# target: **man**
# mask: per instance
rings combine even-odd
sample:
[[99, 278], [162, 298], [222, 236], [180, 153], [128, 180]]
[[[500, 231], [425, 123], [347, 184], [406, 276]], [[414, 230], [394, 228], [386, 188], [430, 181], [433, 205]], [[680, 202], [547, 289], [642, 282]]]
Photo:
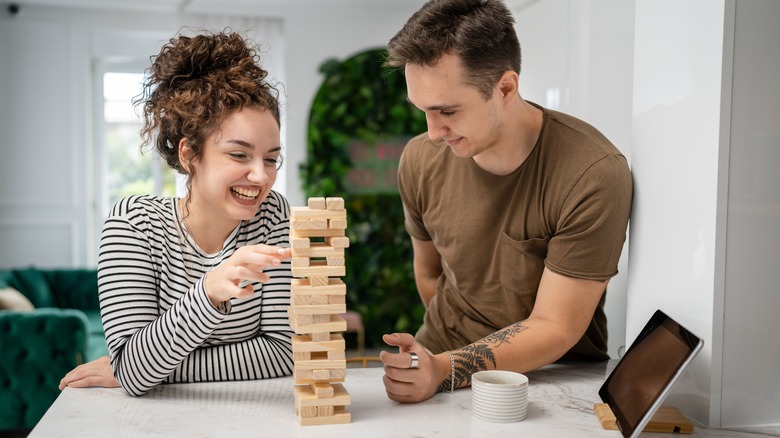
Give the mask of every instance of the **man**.
[[428, 132], [409, 141], [399, 167], [399, 187], [405, 210], [405, 226], [413, 242], [415, 280], [426, 309], [424, 322], [415, 336], [396, 333], [382, 337], [387, 344], [399, 347], [399, 353], [380, 353], [385, 369], [384, 383], [389, 398], [401, 402], [419, 402], [437, 393], [470, 385], [471, 374], [488, 368], [526, 372], [563, 358], [606, 360], [606, 319], [603, 309], [606, 285], [616, 273], [631, 208], [632, 180], [625, 157], [595, 128], [577, 119], [523, 100], [519, 93], [520, 49], [511, 14], [501, 0], [433, 0], [425, 4], [389, 42], [387, 65], [405, 68], [409, 102], [426, 113]]

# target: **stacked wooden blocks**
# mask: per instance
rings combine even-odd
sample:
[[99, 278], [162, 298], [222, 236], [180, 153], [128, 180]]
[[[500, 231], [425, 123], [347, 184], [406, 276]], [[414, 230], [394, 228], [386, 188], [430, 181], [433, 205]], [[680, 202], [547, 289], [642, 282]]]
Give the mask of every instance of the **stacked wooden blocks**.
[[345, 341], [341, 332], [346, 331], [346, 321], [339, 315], [346, 312], [346, 286], [340, 278], [345, 275], [345, 248], [350, 245], [345, 233], [347, 221], [343, 198], [309, 198], [307, 207], [291, 207], [290, 242], [292, 250], [292, 275], [291, 294], [291, 305], [288, 310], [290, 325], [295, 333], [292, 342], [294, 360], [295, 410], [302, 425], [351, 423], [351, 414], [345, 409], [352, 399], [341, 383], [346, 377]]

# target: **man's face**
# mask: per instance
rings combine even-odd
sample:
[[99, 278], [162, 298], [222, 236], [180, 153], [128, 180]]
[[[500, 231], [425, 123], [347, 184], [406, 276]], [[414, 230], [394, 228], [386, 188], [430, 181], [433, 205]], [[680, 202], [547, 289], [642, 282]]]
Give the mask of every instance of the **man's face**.
[[490, 99], [486, 100], [476, 87], [464, 81], [463, 68], [458, 57], [454, 55], [444, 55], [435, 66], [427, 66], [407, 64], [405, 71], [409, 101], [426, 114], [429, 137], [433, 140], [444, 139], [456, 157], [471, 158], [483, 152], [496, 144], [499, 140], [502, 125], [498, 113], [501, 104], [499, 91], [495, 90]]

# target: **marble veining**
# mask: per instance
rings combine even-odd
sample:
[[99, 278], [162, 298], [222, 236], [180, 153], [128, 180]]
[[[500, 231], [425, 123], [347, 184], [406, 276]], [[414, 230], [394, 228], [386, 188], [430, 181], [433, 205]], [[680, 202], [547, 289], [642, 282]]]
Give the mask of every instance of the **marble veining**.
[[[608, 363], [592, 364], [554, 364], [529, 373], [528, 415], [524, 421], [513, 423], [488, 423], [471, 415], [471, 389], [460, 389], [453, 394], [441, 393], [420, 404], [400, 404], [387, 399], [382, 382], [382, 368], [349, 369], [345, 386], [353, 398], [348, 410], [352, 413], [352, 423], [338, 425], [300, 426], [293, 407], [293, 383], [290, 377], [268, 380], [160, 385], [142, 397], [131, 397], [120, 388], [65, 389], [32, 432], [29, 437], [169, 437], [258, 436], [340, 438], [352, 436], [369, 437], [590, 437], [621, 438], [619, 432], [602, 429], [593, 411], [593, 404], [599, 402], [598, 391], [608, 372]], [[779, 427], [744, 430], [716, 430], [697, 428], [693, 436], [720, 437], [779, 437]], [[660, 438], [659, 434], [645, 434], [652, 438]]]

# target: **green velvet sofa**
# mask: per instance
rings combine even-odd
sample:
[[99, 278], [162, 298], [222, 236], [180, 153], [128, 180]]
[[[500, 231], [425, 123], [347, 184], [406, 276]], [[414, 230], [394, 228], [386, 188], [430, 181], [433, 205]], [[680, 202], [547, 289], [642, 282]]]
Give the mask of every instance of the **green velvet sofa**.
[[18, 291], [34, 306], [34, 310], [0, 310], [0, 436], [5, 432], [31, 430], [40, 419], [59, 394], [58, 385], [61, 378], [75, 366], [108, 354], [98, 303], [97, 274], [96, 269], [39, 269], [30, 267], [18, 269], [0, 269], [0, 289], [13, 294]]

